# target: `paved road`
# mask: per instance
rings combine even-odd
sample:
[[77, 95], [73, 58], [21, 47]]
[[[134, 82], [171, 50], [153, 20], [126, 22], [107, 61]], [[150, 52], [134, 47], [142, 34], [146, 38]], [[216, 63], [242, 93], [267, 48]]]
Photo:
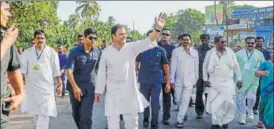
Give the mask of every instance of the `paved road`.
[[[67, 95], [64, 99], [57, 97], [58, 111], [58, 117], [51, 120], [50, 125], [50, 129], [77, 129], [74, 123], [73, 119], [71, 115], [71, 110], [69, 102]], [[15, 112], [11, 117], [10, 125], [11, 125], [10, 129], [34, 129], [32, 119], [33, 118], [29, 115], [23, 114], [19, 112]], [[211, 120], [210, 115], [206, 115], [205, 119], [201, 120], [197, 120], [195, 117], [196, 115], [193, 107], [188, 110], [189, 119], [185, 124], [185, 129], [210, 129], [211, 125]], [[104, 109], [103, 103], [97, 103], [94, 106], [93, 125], [93, 129], [104, 129], [106, 123], [106, 119], [103, 115]], [[244, 126], [240, 125], [235, 121], [229, 124], [230, 129], [256, 129], [255, 125], [258, 118], [256, 116], [256, 119], [250, 122], [249, 122], [245, 125]], [[161, 118], [160, 116], [159, 119], [159, 123], [160, 129], [176, 129], [174, 125], [176, 122], [176, 117], [175, 119], [176, 114], [175, 107], [174, 105], [171, 112], [172, 114], [171, 120], [170, 118], [171, 125], [167, 126], [163, 125], [160, 123]], [[138, 129], [143, 129], [142, 124], [142, 115], [140, 115], [140, 128]], [[162, 116], [162, 110], [160, 115], [161, 116]], [[121, 125], [123, 125], [123, 122], [121, 122]]]

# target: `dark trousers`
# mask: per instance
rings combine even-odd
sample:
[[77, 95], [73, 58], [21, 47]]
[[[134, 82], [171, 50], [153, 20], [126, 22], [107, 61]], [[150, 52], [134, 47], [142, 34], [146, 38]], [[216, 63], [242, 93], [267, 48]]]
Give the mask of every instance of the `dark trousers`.
[[[151, 102], [151, 110], [152, 112], [151, 125], [158, 125], [159, 110], [160, 104], [159, 99], [161, 91], [162, 86], [160, 85], [162, 84], [150, 84], [140, 83], [140, 92], [143, 94], [146, 99], [146, 100]], [[146, 107], [144, 113], [144, 121], [149, 121], [150, 111], [150, 107]]]
[[254, 112], [256, 110], [258, 110], [260, 101], [260, 92], [261, 88], [260, 83], [261, 79], [260, 79], [258, 88], [256, 94], [256, 102], [253, 108]]
[[[202, 115], [204, 113], [205, 107], [203, 100], [203, 93], [205, 88], [204, 87], [204, 83], [203, 79], [199, 79], [197, 82], [196, 87], [196, 94], [195, 111], [197, 115]], [[207, 94], [205, 97], [207, 98]]]
[[1, 129], [8, 129], [9, 127], [9, 118], [10, 108], [11, 104], [10, 103], [2, 102], [1, 100]]
[[79, 129], [92, 129], [92, 114], [94, 99], [94, 93], [85, 94], [81, 97], [81, 101], [80, 102], [75, 99], [73, 93], [70, 93], [70, 100], [72, 108], [72, 114], [75, 122], [78, 128]]
[[165, 92], [165, 88], [166, 84], [162, 84], [163, 100], [163, 120], [166, 121], [170, 118], [171, 101], [171, 94], [174, 100], [175, 99], [174, 96], [174, 91], [171, 87], [170, 92], [171, 93], [167, 93]]

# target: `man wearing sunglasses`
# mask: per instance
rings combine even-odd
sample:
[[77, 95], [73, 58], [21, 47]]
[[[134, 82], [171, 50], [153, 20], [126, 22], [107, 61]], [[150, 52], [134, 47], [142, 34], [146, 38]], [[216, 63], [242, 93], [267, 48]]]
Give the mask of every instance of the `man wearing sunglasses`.
[[[171, 101], [171, 93], [173, 97], [173, 101], [175, 105], [174, 91], [174, 87], [171, 87], [170, 92], [165, 92], [166, 86], [166, 81], [163, 84], [162, 84], [163, 102], [163, 118], [162, 120], [163, 124], [168, 125], [169, 123], [168, 121], [170, 117]], [[165, 49], [166, 55], [169, 63], [170, 65], [172, 52], [175, 48], [175, 46], [170, 44], [169, 42], [171, 34], [171, 31], [168, 29], [164, 28], [162, 31], [161, 35], [160, 40], [158, 43], [159, 46]], [[167, 79], [166, 78], [165, 76], [165, 80]]]
[[92, 125], [92, 114], [94, 99], [94, 94], [95, 86], [94, 86], [96, 70], [98, 66], [97, 66], [100, 54], [100, 50], [93, 47], [96, 45], [98, 39], [96, 30], [92, 28], [88, 28], [84, 30], [84, 35], [83, 44], [80, 45], [71, 50], [66, 63], [67, 75], [68, 79], [67, 88], [70, 94], [70, 100], [72, 108], [72, 114], [78, 129], [91, 129]]
[[[237, 108], [239, 112], [239, 123], [241, 124], [245, 124], [246, 122], [246, 111], [249, 119], [254, 119], [253, 106], [255, 105], [256, 99], [256, 94], [259, 83], [259, 78], [255, 77], [255, 72], [259, 67], [261, 63], [265, 61], [264, 57], [261, 51], [255, 49], [255, 37], [248, 37], [245, 39], [246, 45], [246, 47], [241, 50], [236, 54], [239, 64], [243, 78], [243, 84], [242, 88], [238, 89], [236, 97], [237, 103]], [[247, 108], [246, 105], [246, 98], [247, 100]]]
[[235, 90], [236, 86], [234, 81], [234, 77], [235, 73], [238, 80], [237, 87], [241, 87], [242, 81], [241, 72], [234, 51], [230, 48], [226, 46], [226, 41], [225, 37], [221, 36], [217, 36], [213, 39], [217, 47], [214, 47], [206, 53], [206, 55], [203, 66], [203, 79], [205, 82], [205, 86], [207, 86], [208, 97], [207, 99], [206, 108], [207, 112], [211, 114], [212, 118], [212, 125], [211, 129], [218, 129], [222, 128], [227, 129], [229, 121], [230, 122], [234, 120], [236, 107], [234, 101]]
[[[152, 113], [151, 122], [151, 129], [158, 129], [158, 120], [160, 104], [159, 99], [161, 91], [162, 85], [163, 82], [164, 84], [164, 75], [166, 75], [168, 81], [166, 87], [165, 92], [168, 93], [170, 89], [169, 76], [169, 67], [168, 62], [165, 51], [162, 47], [157, 46], [157, 47], [148, 50], [144, 52], [139, 54], [136, 59], [136, 72], [138, 72], [138, 81], [140, 84], [140, 92], [144, 95], [148, 102], [149, 101], [151, 100], [151, 109]], [[150, 107], [146, 107], [144, 112], [143, 127], [147, 128], [149, 126], [150, 114]], [[138, 70], [140, 62], [141, 63], [140, 68]], [[151, 33], [149, 30], [148, 34]]]

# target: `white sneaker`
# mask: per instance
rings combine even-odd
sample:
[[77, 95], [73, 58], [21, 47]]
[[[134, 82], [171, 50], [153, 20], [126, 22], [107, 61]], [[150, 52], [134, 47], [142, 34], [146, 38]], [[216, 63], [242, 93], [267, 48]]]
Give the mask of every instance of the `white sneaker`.
[[248, 115], [248, 119], [253, 120], [254, 118], [254, 114], [252, 113]]
[[239, 124], [244, 125], [246, 123], [245, 118], [244, 120], [243, 118], [239, 120]]

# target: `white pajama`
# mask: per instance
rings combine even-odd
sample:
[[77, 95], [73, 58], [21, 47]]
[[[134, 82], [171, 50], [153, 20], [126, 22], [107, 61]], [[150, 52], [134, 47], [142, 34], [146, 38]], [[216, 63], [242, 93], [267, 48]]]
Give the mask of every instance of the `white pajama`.
[[186, 114], [187, 110], [189, 106], [190, 98], [191, 98], [192, 88], [180, 86], [176, 86], [175, 89], [175, 96], [177, 103], [179, 107], [179, 110], [177, 116], [177, 122], [182, 123], [183, 123], [183, 120]]
[[49, 116], [39, 115], [35, 115], [34, 118], [35, 125], [35, 129], [49, 129], [50, 116], [49, 118]]
[[[123, 114], [123, 119], [125, 123], [125, 129], [138, 129], [138, 114]], [[115, 115], [117, 116], [107, 116], [108, 128], [109, 129], [120, 129], [120, 115]]]
[[[256, 92], [253, 92], [250, 91], [246, 92], [237, 92], [236, 98], [237, 106], [237, 107], [239, 114], [240, 119], [245, 119], [246, 117], [246, 112], [248, 112], [248, 114], [253, 114], [253, 106], [255, 105], [256, 101]], [[247, 107], [246, 104], [246, 98], [247, 100]]]

